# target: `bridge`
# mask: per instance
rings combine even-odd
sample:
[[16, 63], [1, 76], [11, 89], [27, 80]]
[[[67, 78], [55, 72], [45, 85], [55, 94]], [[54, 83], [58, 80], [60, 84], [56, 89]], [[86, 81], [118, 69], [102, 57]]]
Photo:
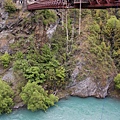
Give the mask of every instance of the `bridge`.
[[80, 7], [84, 9], [99, 9], [114, 8], [120, 8], [120, 0], [27, 0], [27, 9], [29, 10], [33, 10], [48, 9], [69, 9], [76, 8], [80, 8]]

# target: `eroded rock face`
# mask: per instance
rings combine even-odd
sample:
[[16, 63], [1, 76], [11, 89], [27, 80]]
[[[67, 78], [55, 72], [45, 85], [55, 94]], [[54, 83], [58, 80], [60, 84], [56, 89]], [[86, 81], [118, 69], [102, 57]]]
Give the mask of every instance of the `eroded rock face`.
[[14, 82], [15, 78], [13, 71], [13, 68], [10, 68], [4, 75], [2, 78], [2, 80], [6, 81], [7, 82]]
[[17, 104], [12, 108], [16, 109], [21, 108], [25, 105], [23, 104], [25, 103], [21, 102]]
[[72, 87], [71, 86], [72, 91], [71, 95], [74, 95], [82, 97], [93, 96], [96, 91], [97, 87], [95, 83], [93, 82], [92, 78], [88, 77], [90, 78], [86, 78], [86, 79], [79, 82], [76, 82], [76, 85]]
[[55, 31], [57, 27], [57, 24], [53, 25], [51, 25], [46, 32], [47, 35], [49, 39], [51, 39], [53, 35], [53, 34]]
[[75, 82], [77, 83], [69, 89], [72, 91], [71, 95], [75, 96], [84, 97], [93, 96], [99, 98], [105, 98], [108, 94], [108, 89], [110, 85], [111, 81], [112, 83], [112, 78], [106, 81], [106, 85], [102, 86], [99, 84], [99, 81], [98, 83], [96, 82], [95, 81], [93, 78], [90, 77], [86, 78], [86, 79], [79, 82]]
[[3, 10], [0, 10], [0, 32], [6, 28], [6, 21], [8, 17], [8, 13]]
[[0, 52], [3, 53], [7, 52], [11, 54], [11, 49], [10, 51], [9, 45], [14, 42], [14, 37], [10, 32], [6, 31], [2, 31], [1, 33], [0, 31]]
[[[102, 66], [102, 62], [98, 64], [99, 60], [97, 61], [95, 61], [95, 59], [97, 59], [95, 55], [90, 55], [89, 48], [88, 50], [89, 45], [88, 41], [84, 41], [88, 38], [83, 37], [80, 41], [78, 41], [79, 46], [77, 52], [79, 52], [75, 55], [74, 56], [74, 60], [78, 61], [75, 66], [71, 75], [71, 79], [72, 81], [69, 85], [69, 90], [71, 91], [71, 95], [76, 96], [85, 97], [92, 96], [100, 98], [103, 98], [108, 95], [108, 90], [110, 85], [113, 80], [113, 76], [115, 76], [111, 74], [112, 73], [114, 74], [114, 69], [112, 65], [112, 68], [113, 70], [109, 70], [107, 74], [107, 71], [104, 78], [104, 76], [102, 76], [102, 72], [104, 73], [103, 69], [109, 67], [107, 65], [101, 70], [100, 66]], [[7, 23], [5, 24], [6, 19], [8, 18], [8, 14], [3, 11], [1, 11], [0, 16], [0, 23], [1, 21], [0, 27], [2, 31], [1, 33], [0, 31], [0, 51], [1, 53], [5, 53], [7, 50], [8, 54], [10, 50], [9, 45], [14, 43], [15, 41], [20, 39], [21, 37], [29, 41], [29, 35], [31, 35], [32, 31], [35, 31], [35, 40], [36, 48], [40, 48], [48, 41], [47, 38], [46, 33], [50, 39], [51, 37], [51, 36], [56, 28], [56, 26], [53, 27], [47, 31], [45, 31], [43, 24], [37, 24], [37, 23], [33, 25], [30, 23], [23, 24], [23, 20], [22, 16], [25, 15], [22, 13], [18, 16], [15, 18], [14, 19], [15, 15], [12, 20], [7, 21]], [[10, 69], [4, 74], [3, 79], [4, 80], [10, 82], [14, 79], [13, 71]], [[101, 78], [97, 78], [95, 74], [100, 72]], [[26, 16], [27, 16], [30, 18], [32, 17], [30, 13], [29, 15], [28, 12]], [[27, 49], [27, 45], [25, 43], [24, 49]], [[7, 31], [3, 30], [4, 27], [5, 29], [5, 25], [7, 29]], [[80, 78], [77, 76], [81, 76], [85, 78], [81, 78]], [[110, 60], [109, 64], [113, 63]], [[1, 74], [2, 73], [2, 69], [0, 69]], [[83, 23], [84, 26], [87, 23]], [[65, 97], [67, 95], [69, 95], [65, 93]], [[106, 57], [107, 61], [109, 58]], [[91, 66], [88, 65], [92, 64], [91, 65]], [[88, 66], [87, 67], [87, 68], [84, 67]], [[15, 107], [18, 108], [18, 107], [19, 106]]]
[[[101, 49], [101, 51], [99, 51], [99, 56], [97, 51], [96, 53], [95, 53], [90, 50], [93, 48], [93, 43], [89, 41], [87, 37], [86, 36], [86, 32], [84, 33], [83, 31], [83, 36], [81, 35], [80, 39], [76, 42], [78, 45], [77, 50], [73, 56], [74, 63], [75, 63], [74, 67], [72, 67], [73, 69], [71, 76], [71, 82], [68, 87], [70, 91], [70, 95], [75, 96], [83, 97], [87, 97], [91, 96], [99, 98], [104, 98], [108, 95], [108, 91], [110, 87], [110, 86], [113, 82], [114, 77], [117, 72], [116, 68], [112, 59], [106, 51], [104, 51], [104, 49], [98, 45], [95, 45]], [[95, 47], [94, 50], [96, 49]]]
[[0, 8], [3, 8], [3, 4], [4, 0], [0, 0]]
[[[79, 61], [76, 65], [71, 75], [71, 81], [73, 81], [69, 84], [68, 88], [70, 89], [71, 95], [76, 96], [82, 97], [86, 97], [93, 96], [99, 98], [105, 98], [108, 94], [108, 90], [110, 86], [110, 85], [113, 81], [113, 80], [115, 73], [116, 69], [115, 71], [114, 64], [113, 67], [112, 65], [113, 69], [106, 71], [105, 72], [107, 73], [104, 73], [104, 69], [101, 69], [101, 72], [99, 67], [98, 69], [92, 68], [94, 67], [92, 65], [97, 66], [101, 66], [100, 65], [94, 64], [90, 65], [86, 65], [86, 61], [83, 61], [86, 59], [82, 57], [81, 56], [80, 54], [78, 58], [79, 60]], [[85, 60], [89, 61], [88, 60], [88, 59]], [[99, 64], [101, 64], [100, 62]]]

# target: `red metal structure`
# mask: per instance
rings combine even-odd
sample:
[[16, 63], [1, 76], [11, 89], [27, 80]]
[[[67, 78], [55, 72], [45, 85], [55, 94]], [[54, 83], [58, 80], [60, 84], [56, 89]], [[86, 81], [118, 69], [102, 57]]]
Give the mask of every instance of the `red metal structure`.
[[29, 10], [33, 10], [48, 9], [63, 9], [76, 8], [80, 8], [80, 4], [81, 4], [81, 8], [92, 9], [99, 9], [114, 8], [120, 8], [120, 0], [27, 0], [27, 9]]

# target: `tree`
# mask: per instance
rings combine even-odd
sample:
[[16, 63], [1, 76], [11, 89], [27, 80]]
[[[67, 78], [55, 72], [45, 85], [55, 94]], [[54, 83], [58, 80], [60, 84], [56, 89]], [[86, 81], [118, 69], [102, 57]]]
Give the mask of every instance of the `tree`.
[[115, 85], [117, 89], [120, 89], [120, 74], [118, 74], [114, 79]]
[[57, 97], [52, 94], [48, 95], [48, 93], [41, 87], [43, 86], [40, 86], [36, 83], [38, 82], [31, 82], [33, 83], [28, 82], [25, 87], [22, 88], [22, 93], [20, 95], [25, 104], [27, 104], [27, 108], [30, 110], [35, 111], [39, 109], [44, 110], [44, 111], [48, 109], [49, 107], [54, 105], [54, 103], [58, 101], [58, 97]]
[[9, 85], [3, 81], [1, 79], [0, 82], [0, 114], [5, 113], [10, 113], [12, 111], [11, 108], [13, 105], [13, 92]]
[[[44, 84], [48, 90], [55, 90], [61, 88], [63, 88], [66, 84], [65, 77], [65, 69], [56, 58], [53, 51], [52, 52], [48, 46], [49, 45], [44, 45], [42, 49], [41, 47], [41, 54], [36, 53], [38, 52], [32, 53], [30, 53], [26, 55], [21, 53], [20, 52], [15, 55], [15, 59], [16, 61], [14, 63], [14, 70], [20, 70], [27, 81], [34, 82], [36, 82], [43, 85], [44, 82]], [[62, 49], [61, 47], [60, 49]], [[58, 55], [57, 57], [59, 57]]]
[[4, 7], [6, 11], [6, 12], [13, 13], [18, 9], [16, 7], [12, 0], [5, 0]]
[[33, 66], [28, 68], [27, 68], [24, 74], [26, 79], [31, 81], [32, 82], [40, 80], [40, 71], [39, 67]]
[[98, 35], [100, 32], [100, 28], [99, 24], [96, 23], [96, 21], [93, 21], [93, 23], [89, 28], [90, 33], [95, 36], [98, 37]]
[[10, 62], [10, 55], [7, 53], [3, 54], [5, 55], [0, 56], [0, 61], [3, 63], [1, 64], [5, 67], [8, 67]]
[[114, 60], [115, 64], [119, 70], [120, 65], [119, 60], [120, 62], [120, 33], [119, 35], [120, 31], [120, 20], [118, 19], [114, 16], [111, 17], [111, 18], [107, 20], [107, 23], [105, 27], [104, 34], [106, 42], [110, 45], [111, 51], [111, 55]]
[[120, 44], [120, 38], [119, 40], [120, 36], [120, 33], [119, 35], [120, 31], [120, 20], [118, 20], [115, 16], [111, 16], [111, 18], [107, 20], [107, 23], [105, 27], [104, 34], [106, 39], [110, 42], [111, 50], [113, 50], [115, 46], [116, 43], [117, 45], [117, 42], [120, 46], [119, 42]]

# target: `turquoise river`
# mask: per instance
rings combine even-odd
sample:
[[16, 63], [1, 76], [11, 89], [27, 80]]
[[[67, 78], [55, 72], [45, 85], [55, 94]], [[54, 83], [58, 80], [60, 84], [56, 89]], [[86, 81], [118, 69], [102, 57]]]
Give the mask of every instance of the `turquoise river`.
[[41, 110], [36, 112], [32, 112], [27, 110], [23, 108], [18, 110], [13, 111], [11, 114], [5, 114], [0, 116], [0, 120], [120, 120], [120, 100], [118, 100], [110, 98], [101, 99], [91, 98], [82, 98], [74, 97], [70, 97], [66, 100], [61, 100], [55, 105], [57, 106], [52, 107], [45, 112], [41, 111]]

